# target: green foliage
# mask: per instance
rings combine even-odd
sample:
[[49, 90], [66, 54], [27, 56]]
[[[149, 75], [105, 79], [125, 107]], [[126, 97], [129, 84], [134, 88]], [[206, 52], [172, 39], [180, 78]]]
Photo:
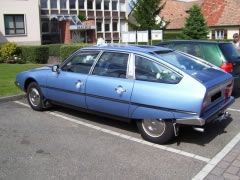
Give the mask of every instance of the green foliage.
[[6, 43], [2, 45], [0, 50], [1, 52], [0, 51], [1, 56], [4, 60], [5, 61], [6, 61], [12, 58], [14, 54], [15, 56], [18, 52], [18, 49], [16, 44], [14, 43]]
[[60, 57], [60, 47], [63, 45], [61, 44], [51, 44], [47, 45], [44, 46], [50, 47], [49, 48], [49, 56], [55, 56]]
[[23, 46], [21, 47], [22, 55], [22, 59], [26, 62], [28, 62], [40, 64], [46, 64], [48, 62], [49, 54], [49, 47], [45, 46]]
[[208, 31], [209, 31], [207, 25], [207, 24], [201, 11], [201, 8], [197, 5], [193, 5], [189, 12], [189, 16], [186, 20], [185, 26], [182, 32], [185, 39], [207, 39]]
[[163, 39], [166, 40], [183, 39], [182, 38], [182, 33], [180, 32], [164, 32], [163, 35]]
[[85, 21], [86, 20], [86, 16], [82, 15], [80, 15], [77, 17], [81, 20], [79, 21]]
[[87, 44], [73, 44], [71, 45], [62, 45], [60, 49], [60, 56], [61, 60], [64, 60], [74, 52], [79, 49], [83, 47], [87, 46]]
[[132, 15], [136, 22], [136, 23], [129, 22], [129, 25], [132, 26], [133, 29], [138, 30], [146, 30], [157, 29], [161, 29], [163, 24], [163, 21], [157, 22], [156, 18], [159, 14], [161, 10], [164, 6], [165, 4], [159, 7], [159, 4], [161, 4], [161, 0], [136, 0], [138, 1], [132, 0], [131, 3], [131, 7], [133, 10]]

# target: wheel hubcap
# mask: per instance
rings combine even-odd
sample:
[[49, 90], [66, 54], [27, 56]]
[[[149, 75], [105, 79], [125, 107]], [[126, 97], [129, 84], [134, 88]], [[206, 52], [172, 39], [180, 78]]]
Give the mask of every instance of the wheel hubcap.
[[149, 136], [154, 137], [158, 137], [162, 136], [163, 132], [164, 134], [165, 128], [165, 122], [161, 120], [155, 119], [144, 119], [142, 122], [142, 126], [144, 130]]
[[34, 106], [38, 106], [40, 103], [40, 96], [39, 91], [35, 88], [31, 88], [29, 94], [29, 99], [32, 105]]

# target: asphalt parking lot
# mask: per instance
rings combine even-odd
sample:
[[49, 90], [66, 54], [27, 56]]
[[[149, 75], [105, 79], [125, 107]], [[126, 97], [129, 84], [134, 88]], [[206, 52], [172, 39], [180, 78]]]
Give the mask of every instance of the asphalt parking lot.
[[55, 108], [50, 111], [38, 112], [31, 110], [28, 106], [25, 99], [19, 101], [2, 103], [0, 105], [0, 179], [185, 179], [191, 179], [201, 171], [208, 163], [213, 158], [240, 132], [240, 98], [237, 98], [235, 103], [230, 108], [231, 118], [224, 121], [211, 124], [204, 133], [197, 132], [188, 127], [182, 128], [179, 136], [168, 144], [163, 146], [150, 143], [143, 141], [138, 133], [135, 124], [130, 124], [121, 122], [60, 107]]

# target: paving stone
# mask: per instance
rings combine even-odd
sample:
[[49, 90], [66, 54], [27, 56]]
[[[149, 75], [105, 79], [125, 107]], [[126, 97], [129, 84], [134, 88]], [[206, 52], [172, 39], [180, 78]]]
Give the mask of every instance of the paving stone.
[[234, 161], [236, 158], [236, 156], [234, 155], [226, 155], [226, 158], [225, 156], [223, 160], [230, 163]]
[[211, 174], [210, 174], [203, 180], [224, 180], [224, 177], [222, 176], [218, 176]]
[[239, 180], [240, 178], [238, 176], [227, 173], [224, 173], [223, 175], [226, 180]]
[[[238, 155], [237, 159], [240, 160], [240, 153], [239, 156]], [[240, 151], [240, 150], [239, 149], [239, 151]]]
[[234, 175], [238, 175], [237, 174], [240, 168], [232, 166], [231, 166], [226, 170], [226, 172]]
[[221, 176], [225, 170], [225, 168], [215, 167], [211, 172], [211, 174], [218, 176]]
[[224, 168], [226, 169], [230, 164], [229, 162], [224, 161], [220, 161], [217, 165], [217, 167]]
[[237, 159], [231, 164], [236, 167], [240, 167], [240, 160]]

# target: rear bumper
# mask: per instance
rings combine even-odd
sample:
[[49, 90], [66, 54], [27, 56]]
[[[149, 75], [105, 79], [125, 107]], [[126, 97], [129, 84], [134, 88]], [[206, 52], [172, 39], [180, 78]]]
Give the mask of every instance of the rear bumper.
[[199, 117], [195, 116], [190, 118], [180, 119], [176, 119], [176, 123], [178, 124], [182, 124], [196, 126], [203, 126], [208, 123], [218, 118], [223, 115], [225, 110], [232, 104], [233, 104], [235, 100], [232, 96], [224, 103], [219, 104], [214, 107], [214, 110], [212, 110], [206, 113], [203, 117]]

